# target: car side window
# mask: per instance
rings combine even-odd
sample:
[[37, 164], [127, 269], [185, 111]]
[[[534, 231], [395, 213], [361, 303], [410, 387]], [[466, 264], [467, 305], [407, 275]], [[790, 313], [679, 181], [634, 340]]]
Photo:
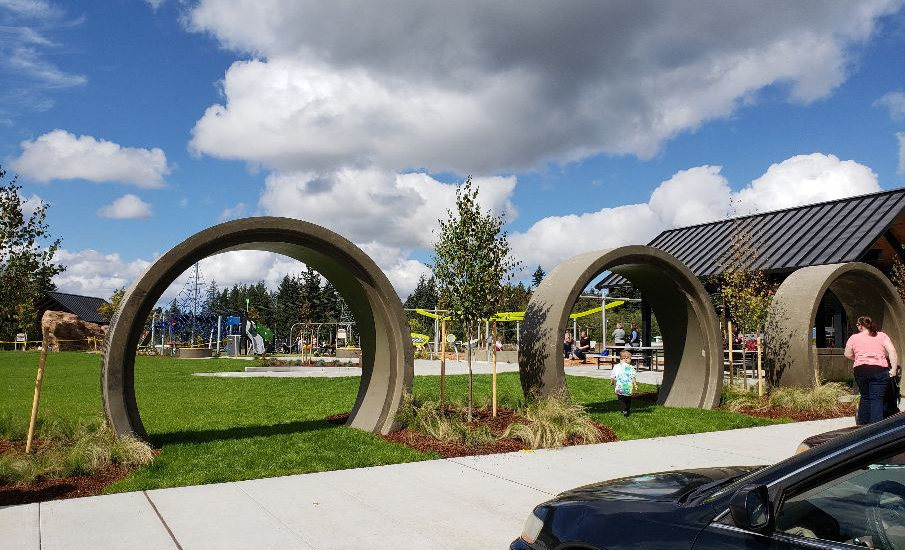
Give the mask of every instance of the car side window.
[[776, 530], [787, 535], [826, 540], [885, 550], [905, 550], [905, 453], [898, 453], [857, 467], [820, 484], [806, 489], [796, 494], [787, 495], [780, 509], [776, 511]]

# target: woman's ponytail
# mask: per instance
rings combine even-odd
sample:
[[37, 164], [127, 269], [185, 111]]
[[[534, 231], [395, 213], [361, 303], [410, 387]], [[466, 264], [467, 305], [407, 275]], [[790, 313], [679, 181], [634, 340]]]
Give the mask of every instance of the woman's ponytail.
[[870, 336], [875, 337], [879, 329], [878, 325], [874, 322], [872, 318], [868, 316], [862, 316], [858, 318], [857, 323], [861, 326], [865, 328], [869, 332]]

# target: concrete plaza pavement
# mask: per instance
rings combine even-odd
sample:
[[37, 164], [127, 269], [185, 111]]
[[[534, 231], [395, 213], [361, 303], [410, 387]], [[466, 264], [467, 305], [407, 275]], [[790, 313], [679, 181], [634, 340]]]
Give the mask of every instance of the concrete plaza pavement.
[[393, 548], [483, 549], [504, 548], [518, 535], [532, 507], [566, 489], [606, 479], [677, 468], [765, 464], [789, 457], [804, 437], [853, 424], [853, 418], [829, 420], [545, 450], [459, 458], [207, 485], [144, 491], [0, 508], [0, 548], [7, 550], [121, 550], [328, 549]]

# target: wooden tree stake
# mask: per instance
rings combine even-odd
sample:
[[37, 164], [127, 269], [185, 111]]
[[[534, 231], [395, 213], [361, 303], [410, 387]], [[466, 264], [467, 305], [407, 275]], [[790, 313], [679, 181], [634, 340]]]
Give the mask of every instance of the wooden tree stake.
[[34, 395], [26, 444], [26, 454], [30, 454], [31, 452], [39, 405], [44, 371], [46, 362], [48, 342], [46, 333], [43, 334], [42, 349], [40, 355]]
[[762, 340], [760, 334], [757, 337], [757, 378], [758, 396], [763, 398], [764, 392], [764, 380], [762, 368]]
[[497, 324], [495, 320], [493, 323], [493, 339], [492, 344], [493, 348], [492, 365], [492, 416], [497, 417], [497, 348], [496, 344], [497, 340]]

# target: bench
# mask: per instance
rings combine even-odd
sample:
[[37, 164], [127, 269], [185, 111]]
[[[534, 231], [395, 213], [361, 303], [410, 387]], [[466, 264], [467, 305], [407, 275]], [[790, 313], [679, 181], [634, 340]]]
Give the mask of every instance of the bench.
[[593, 353], [586, 354], [586, 359], [595, 359], [597, 367], [599, 370], [602, 364], [607, 364], [611, 367], [620, 361], [619, 355], [604, 355]]

